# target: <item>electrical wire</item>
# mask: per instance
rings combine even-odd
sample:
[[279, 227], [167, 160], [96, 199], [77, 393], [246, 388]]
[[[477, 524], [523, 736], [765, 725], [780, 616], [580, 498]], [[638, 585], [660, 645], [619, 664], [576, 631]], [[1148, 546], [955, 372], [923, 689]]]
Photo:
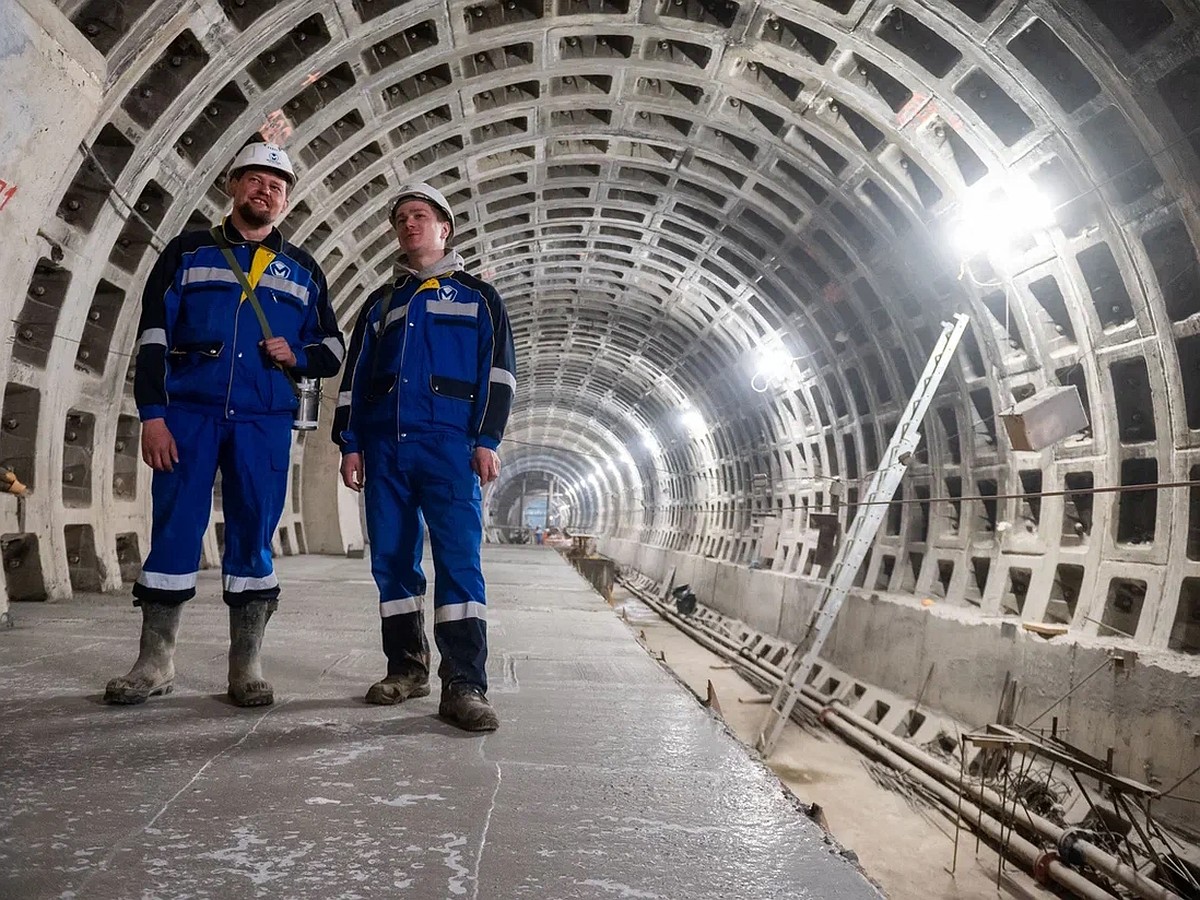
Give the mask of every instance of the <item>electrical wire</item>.
[[157, 252], [161, 253], [167, 243], [157, 234], [157, 226], [151, 224], [141, 213], [134, 204], [127, 199], [117, 186], [114, 180], [105, 169], [102, 163], [89, 146], [81, 141], [79, 147], [85, 159], [91, 162], [109, 188], [109, 192], [106, 198], [109, 202], [113, 202], [114, 198], [120, 201], [126, 208], [127, 214], [135, 217], [149, 230], [148, 244]]
[[757, 506], [745, 502], [733, 503], [712, 508], [704, 508], [706, 504], [723, 502], [719, 500], [695, 501], [679, 501], [668, 503], [642, 504], [640, 509], [658, 512], [683, 508], [700, 507], [692, 511], [713, 515], [728, 513], [768, 515], [782, 511], [836, 512], [843, 507], [927, 505], [934, 503], [946, 503], [957, 504], [970, 501], [980, 501], [987, 502], [1014, 499], [1022, 500], [1056, 496], [1073, 497], [1083, 495], [1129, 492], [1147, 492], [1152, 490], [1200, 487], [1200, 481], [1188, 481], [1130, 486], [1115, 486], [1066, 491], [1040, 493], [967, 496], [959, 498], [934, 497], [868, 501], [852, 501], [840, 498], [837, 503], [823, 503], [771, 505]]

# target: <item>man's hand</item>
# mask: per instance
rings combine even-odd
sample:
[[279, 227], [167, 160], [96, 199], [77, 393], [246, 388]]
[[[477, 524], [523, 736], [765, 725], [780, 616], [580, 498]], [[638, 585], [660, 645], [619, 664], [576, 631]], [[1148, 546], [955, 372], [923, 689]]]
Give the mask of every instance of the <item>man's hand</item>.
[[486, 485], [498, 477], [501, 467], [499, 455], [493, 450], [481, 446], [474, 449], [471, 466], [479, 478], [481, 485]]
[[286, 338], [276, 336], [259, 342], [267, 356], [275, 363], [284, 368], [293, 368], [296, 364], [296, 358]]
[[341, 475], [344, 485], [355, 492], [361, 492], [364, 484], [364, 467], [361, 453], [354, 452], [345, 454], [342, 459], [341, 470]]
[[141, 436], [142, 456], [144, 462], [156, 471], [173, 472], [173, 467], [179, 460], [176, 443], [163, 418], [149, 419], [143, 423]]

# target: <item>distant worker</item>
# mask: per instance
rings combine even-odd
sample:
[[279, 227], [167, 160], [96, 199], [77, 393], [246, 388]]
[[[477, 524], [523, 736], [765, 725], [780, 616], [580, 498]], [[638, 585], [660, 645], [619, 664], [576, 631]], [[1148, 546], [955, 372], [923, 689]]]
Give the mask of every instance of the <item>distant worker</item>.
[[485, 583], [481, 569], [482, 516], [480, 488], [500, 475], [499, 447], [516, 388], [514, 347], [505, 305], [493, 286], [464, 272], [464, 258], [445, 248], [454, 231], [454, 216], [443, 194], [426, 183], [402, 187], [390, 215], [403, 254], [395, 282], [381, 286], [368, 297], [356, 321], [340, 392], [332, 437], [342, 450], [341, 478], [350, 490], [364, 490], [373, 575], [380, 592], [382, 645], [387, 661], [386, 676], [367, 690], [368, 703], [393, 704], [429, 694], [430, 653], [424, 627], [423, 523], [429, 527], [435, 572], [433, 633], [440, 655], [441, 700], [438, 715], [467, 731], [495, 731], [499, 721], [487, 698], [487, 639]]
[[[173, 690], [175, 649], [183, 603], [195, 595], [203, 537], [209, 520], [216, 471], [221, 471], [224, 524], [223, 586], [230, 622], [228, 696], [240, 707], [272, 704], [273, 687], [263, 679], [259, 654], [265, 626], [278, 603], [279, 586], [272, 562], [271, 541], [283, 508], [289, 478], [292, 418], [297, 406], [296, 378], [333, 376], [339, 370], [346, 348], [328, 297], [325, 275], [309, 254], [284, 240], [273, 224], [283, 213], [296, 175], [285, 151], [258, 138], [239, 150], [225, 178], [233, 209], [219, 227], [177, 235], [163, 250], [144, 286], [134, 393], [142, 423], [142, 457], [153, 471], [151, 547], [133, 592], [143, 617], [139, 657], [130, 672], [107, 683], [106, 702], [131, 705]], [[248, 298], [240, 282], [248, 280], [254, 297]]]
[[542, 545], [544, 541], [544, 534], [541, 526], [536, 526], [534, 534], [534, 541], [536, 545]]

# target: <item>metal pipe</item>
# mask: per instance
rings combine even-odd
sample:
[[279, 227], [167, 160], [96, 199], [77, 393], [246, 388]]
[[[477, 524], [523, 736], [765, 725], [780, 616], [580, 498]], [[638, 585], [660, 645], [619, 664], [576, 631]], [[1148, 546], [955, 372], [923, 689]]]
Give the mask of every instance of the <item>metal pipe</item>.
[[[806, 685], [801, 687], [801, 699], [808, 710], [818, 714], [826, 710], [885, 743], [903, 758], [927, 772], [952, 784], [957, 782], [958, 772], [910, 743], [890, 733], [838, 703], [831, 703], [829, 697]], [[1183, 900], [1179, 895], [1142, 875], [1137, 870], [1087, 841], [1078, 838], [1073, 845], [1083, 856], [1088, 865], [1123, 885], [1145, 900]], [[734, 658], [754, 669], [766, 680], [779, 682], [785, 673], [778, 667], [747, 654], [741, 645], [721, 635], [707, 634], [657, 601], [638, 592], [640, 598], [662, 616], [706, 646], [723, 656]], [[1063, 829], [1040, 815], [1027, 810], [1025, 818], [1029, 825], [1057, 846], [1063, 835]], [[1004, 812], [1004, 801], [994, 790], [981, 786], [979, 795], [989, 807]], [[824, 716], [823, 720], [828, 724], [831, 718]]]
[[[1072, 845], [1080, 851], [1088, 865], [1123, 885], [1145, 900], [1183, 900], [1178, 894], [1144, 876], [1137, 870], [1087, 841], [1078, 838]], [[898, 754], [929, 772], [949, 781], [955, 780], [959, 774], [953, 768], [850, 710], [840, 703], [834, 703], [827, 706], [830, 713], [851, 723], [894, 749]], [[1058, 845], [1065, 830], [1044, 817], [1027, 810], [1023, 818], [1038, 832]], [[1003, 810], [1004, 805], [1000, 796], [993, 789], [981, 786], [979, 795], [991, 807]]]
[[[1009, 850], [1037, 874], [1040, 868], [1052, 880], [1086, 900], [1112, 900], [1111, 894], [1012, 830], [1006, 831], [1004, 825], [969, 799], [934, 776], [901, 757], [887, 748], [876, 744], [866, 733], [852, 725], [829, 717], [823, 717], [825, 724], [849, 742], [866, 752], [881, 759], [935, 795], [952, 809], [961, 808], [963, 817], [1000, 845], [1002, 851]], [[811, 702], [806, 698], [801, 698], [807, 707]]]

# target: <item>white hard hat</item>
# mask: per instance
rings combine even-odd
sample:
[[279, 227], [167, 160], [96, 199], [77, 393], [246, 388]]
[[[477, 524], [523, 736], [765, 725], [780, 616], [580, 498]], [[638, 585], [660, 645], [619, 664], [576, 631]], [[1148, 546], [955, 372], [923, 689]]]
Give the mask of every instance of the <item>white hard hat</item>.
[[296, 175], [288, 156], [282, 148], [272, 143], [254, 142], [246, 145], [238, 153], [229, 167], [226, 177], [234, 177], [243, 169], [252, 167], [269, 169], [277, 172], [291, 185], [295, 185]]
[[396, 213], [399, 207], [405, 200], [414, 199], [422, 199], [439, 209], [447, 218], [451, 227], [451, 234], [453, 234], [455, 225], [453, 213], [448, 202], [442, 193], [432, 186], [426, 183], [410, 183], [402, 186], [391, 210], [390, 221], [394, 224]]

